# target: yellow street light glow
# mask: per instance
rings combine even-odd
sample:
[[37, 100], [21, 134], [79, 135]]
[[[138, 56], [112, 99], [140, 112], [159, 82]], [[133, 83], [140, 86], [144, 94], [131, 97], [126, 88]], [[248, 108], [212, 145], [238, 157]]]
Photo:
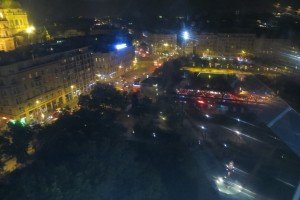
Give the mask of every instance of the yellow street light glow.
[[30, 34], [34, 33], [35, 29], [36, 30], [34, 26], [30, 26], [26, 29], [26, 33]]
[[0, 18], [3, 19], [4, 17], [3, 13], [1, 11], [0, 13]]
[[39, 104], [41, 102], [38, 100], [36, 100], [36, 104]]
[[168, 47], [170, 45], [167, 43], [162, 44], [166, 47]]
[[71, 89], [74, 89], [76, 87], [73, 85], [71, 85]]

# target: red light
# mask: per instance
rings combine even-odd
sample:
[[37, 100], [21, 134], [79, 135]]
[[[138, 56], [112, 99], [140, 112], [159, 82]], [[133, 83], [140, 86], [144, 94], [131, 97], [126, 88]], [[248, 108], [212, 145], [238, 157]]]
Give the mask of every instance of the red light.
[[201, 100], [196, 101], [200, 104], [204, 104], [206, 103], [202, 100]]

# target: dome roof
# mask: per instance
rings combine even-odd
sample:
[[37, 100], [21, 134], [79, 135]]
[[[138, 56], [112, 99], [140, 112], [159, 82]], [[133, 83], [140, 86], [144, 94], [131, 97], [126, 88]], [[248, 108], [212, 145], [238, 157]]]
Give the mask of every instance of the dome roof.
[[17, 2], [13, 0], [1, 0], [0, 8], [21, 8], [21, 7], [20, 3]]

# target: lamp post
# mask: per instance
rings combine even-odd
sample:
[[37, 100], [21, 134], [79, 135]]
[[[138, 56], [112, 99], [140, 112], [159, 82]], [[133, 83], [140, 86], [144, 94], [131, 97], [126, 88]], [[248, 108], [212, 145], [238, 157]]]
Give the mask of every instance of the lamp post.
[[27, 34], [28, 38], [28, 42], [31, 43], [31, 37], [30, 37], [33, 33], [34, 35], [34, 33], [36, 29], [34, 26], [29, 26], [25, 31]]
[[186, 53], [187, 45], [190, 39], [190, 33], [186, 30], [185, 29], [182, 33], [182, 36], [181, 34], [183, 41], [183, 50], [186, 55]]

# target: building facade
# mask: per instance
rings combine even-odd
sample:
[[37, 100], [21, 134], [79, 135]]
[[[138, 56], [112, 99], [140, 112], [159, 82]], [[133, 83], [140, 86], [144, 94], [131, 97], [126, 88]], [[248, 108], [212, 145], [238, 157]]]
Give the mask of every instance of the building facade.
[[89, 93], [93, 85], [99, 80], [97, 74], [113, 73], [117, 73], [121, 65], [124, 70], [128, 68], [132, 62], [134, 53], [131, 48], [118, 52], [114, 51], [105, 53], [95, 52], [89, 46], [81, 48], [24, 61], [4, 66], [0, 66], [0, 117], [7, 119], [20, 119], [25, 118], [30, 121], [42, 121], [47, 119], [56, 109], [64, 107], [67, 105], [77, 105], [77, 97], [81, 94], [85, 94]]
[[234, 57], [244, 53], [249, 52], [253, 53], [254, 50], [255, 40], [256, 39], [254, 34], [201, 34], [197, 36], [196, 45], [196, 52], [200, 55], [206, 55], [232, 57]]
[[0, 51], [10, 51], [15, 49], [15, 41], [16, 37], [20, 40], [24, 40], [19, 36], [17, 36], [19, 33], [23, 33], [23, 34], [27, 31], [30, 26], [29, 25], [27, 13], [22, 9], [18, 3], [13, 2], [9, 1], [10, 2], [4, 3], [0, 6]]
[[25, 31], [26, 31], [29, 26], [28, 18], [27, 14], [22, 8], [18, 7], [10, 7], [8, 8], [0, 8], [0, 18], [4, 20], [7, 20], [9, 24], [9, 28], [12, 34], [14, 35], [20, 32]]
[[288, 39], [282, 39], [264, 38], [257, 38], [255, 42], [255, 47], [254, 51], [256, 55], [261, 56], [272, 56], [281, 52], [287, 51], [292, 45], [291, 41]]
[[177, 34], [149, 34], [145, 41], [151, 46], [152, 52], [155, 55], [160, 55], [165, 53], [169, 53], [177, 49]]
[[0, 18], [0, 51], [11, 51], [15, 49], [15, 44], [14, 39], [12, 35], [11, 31], [9, 27], [9, 22]]
[[103, 53], [101, 52], [97, 52], [93, 53], [94, 62], [96, 76], [98, 77], [98, 80], [108, 80], [117, 76], [119, 76], [125, 72], [125, 71], [130, 69], [132, 65], [134, 57], [134, 48], [132, 47], [128, 47], [128, 48], [117, 51], [107, 52]]

